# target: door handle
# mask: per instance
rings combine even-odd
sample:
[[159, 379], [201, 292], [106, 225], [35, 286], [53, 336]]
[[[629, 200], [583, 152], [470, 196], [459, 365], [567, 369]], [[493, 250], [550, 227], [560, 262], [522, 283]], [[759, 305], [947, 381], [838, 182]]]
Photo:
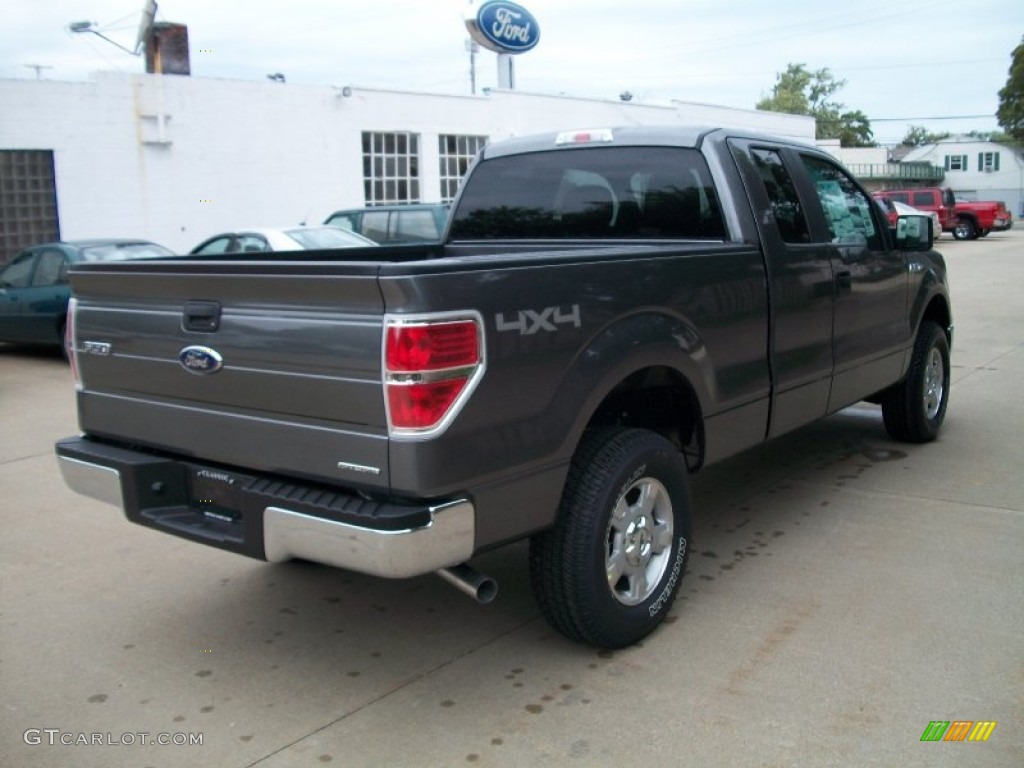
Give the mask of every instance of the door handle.
[[852, 274], [849, 270], [844, 270], [836, 273], [835, 279], [837, 294], [849, 293], [852, 292]]
[[214, 301], [187, 301], [184, 307], [182, 323], [184, 330], [202, 332], [213, 332], [218, 331], [221, 314], [221, 305]]

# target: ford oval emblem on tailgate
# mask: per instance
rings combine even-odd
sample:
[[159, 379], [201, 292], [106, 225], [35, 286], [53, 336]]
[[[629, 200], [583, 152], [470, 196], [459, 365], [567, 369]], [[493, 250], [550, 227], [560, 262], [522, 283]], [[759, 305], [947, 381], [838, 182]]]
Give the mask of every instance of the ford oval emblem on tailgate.
[[206, 346], [194, 345], [183, 348], [178, 355], [179, 362], [185, 370], [195, 374], [211, 374], [220, 370], [223, 365], [223, 358], [218, 352]]

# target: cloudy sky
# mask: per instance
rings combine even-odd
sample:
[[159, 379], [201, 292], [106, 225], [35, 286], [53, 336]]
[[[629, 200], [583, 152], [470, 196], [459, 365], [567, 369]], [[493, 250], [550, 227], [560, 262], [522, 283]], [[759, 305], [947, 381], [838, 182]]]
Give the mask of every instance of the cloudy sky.
[[[520, 0], [538, 20], [542, 39], [534, 50], [516, 58], [516, 87], [523, 91], [612, 98], [627, 90], [645, 102], [664, 103], [674, 99], [751, 109], [768, 92], [787, 63], [803, 63], [813, 70], [827, 67], [847, 84], [833, 99], [868, 114], [879, 142], [896, 144], [912, 123], [937, 131], [995, 130], [998, 91], [1006, 82], [1011, 53], [1024, 34], [1024, 3], [1019, 0], [865, 0], [855, 3], [814, 0], [635, 0]], [[157, 20], [187, 24], [194, 77], [264, 79], [268, 73], [284, 73], [288, 83], [377, 87], [446, 93], [471, 92], [464, 17], [469, 0], [295, 0], [268, 2], [264, 0], [160, 0]], [[68, 23], [94, 21], [97, 31], [133, 49], [144, 0], [41, 0], [33, 3], [8, 3], [0, 23], [0, 78], [86, 79], [96, 70], [143, 71], [143, 62], [94, 35], [69, 33]], [[477, 59], [477, 88], [496, 86], [496, 55], [482, 50]]]

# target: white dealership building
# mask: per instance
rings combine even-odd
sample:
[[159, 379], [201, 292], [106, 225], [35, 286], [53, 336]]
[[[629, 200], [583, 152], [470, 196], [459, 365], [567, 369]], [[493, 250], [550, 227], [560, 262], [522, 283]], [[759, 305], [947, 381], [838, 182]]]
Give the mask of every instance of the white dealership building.
[[83, 82], [18, 79], [0, 80], [0, 263], [22, 246], [54, 238], [143, 237], [183, 253], [212, 233], [248, 226], [280, 226], [321, 222], [335, 209], [388, 202], [449, 201], [473, 156], [485, 142], [536, 132], [628, 125], [712, 125], [771, 133], [814, 143], [813, 118], [676, 101], [660, 104], [579, 98], [496, 89], [472, 97], [328, 85], [316, 86], [171, 75], [102, 72]]

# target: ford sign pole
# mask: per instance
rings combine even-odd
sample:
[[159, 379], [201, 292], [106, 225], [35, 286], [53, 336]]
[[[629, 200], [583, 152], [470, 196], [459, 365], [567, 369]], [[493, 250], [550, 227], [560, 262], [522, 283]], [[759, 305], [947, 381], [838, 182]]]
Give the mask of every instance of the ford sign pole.
[[514, 61], [511, 54], [505, 53], [501, 53], [497, 55], [498, 77], [498, 87], [501, 89], [514, 90], [515, 86], [514, 77]]
[[488, 0], [474, 10], [472, 2], [465, 16], [465, 21], [470, 37], [482, 46], [498, 54], [498, 88], [511, 90], [515, 88], [513, 56], [530, 50], [537, 45], [540, 35], [540, 30], [536, 20], [528, 10], [515, 3], [502, 0]]

